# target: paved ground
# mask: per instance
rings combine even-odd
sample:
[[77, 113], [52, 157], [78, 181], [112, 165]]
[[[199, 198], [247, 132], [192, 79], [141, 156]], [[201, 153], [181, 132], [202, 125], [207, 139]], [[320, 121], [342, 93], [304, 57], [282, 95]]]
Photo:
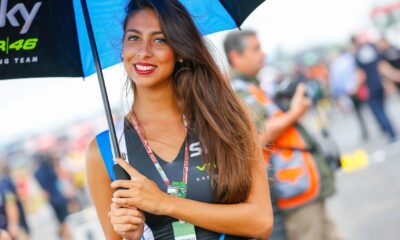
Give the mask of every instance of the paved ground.
[[336, 223], [345, 240], [399, 240], [400, 230], [399, 226], [400, 220], [400, 176], [398, 172], [400, 168], [400, 146], [398, 143], [398, 152], [394, 155], [388, 155], [384, 162], [372, 165], [365, 169], [348, 174], [338, 174], [337, 181], [337, 186], [338, 192], [333, 198], [329, 200], [328, 208], [330, 214]]
[[[369, 166], [365, 168], [349, 173], [339, 172], [337, 176], [337, 194], [329, 200], [328, 206], [330, 214], [336, 223], [345, 240], [400, 240], [400, 176], [399, 172], [400, 168], [400, 141], [388, 144], [387, 138], [380, 133], [376, 123], [369, 111], [366, 107], [363, 112], [370, 127], [370, 132], [371, 138], [367, 141], [363, 141], [360, 137], [359, 129], [353, 114], [344, 114], [333, 116], [333, 134], [341, 149], [345, 152], [350, 153], [356, 149], [362, 148], [368, 153], [369, 159]], [[398, 132], [400, 132], [400, 97], [394, 96], [389, 99], [387, 106], [390, 117]]]

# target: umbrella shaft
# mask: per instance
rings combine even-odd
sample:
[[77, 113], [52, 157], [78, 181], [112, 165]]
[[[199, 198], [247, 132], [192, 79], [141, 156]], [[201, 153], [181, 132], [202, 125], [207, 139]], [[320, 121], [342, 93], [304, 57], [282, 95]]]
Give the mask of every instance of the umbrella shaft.
[[81, 0], [82, 9], [88, 34], [89, 40], [96, 69], [99, 84], [103, 102], [103, 104], [106, 115], [110, 134], [111, 142], [113, 150], [114, 158], [120, 158], [121, 156], [119, 147], [117, 139], [112, 116], [106, 88], [102, 70], [100, 60], [98, 53], [90, 18], [86, 0]]

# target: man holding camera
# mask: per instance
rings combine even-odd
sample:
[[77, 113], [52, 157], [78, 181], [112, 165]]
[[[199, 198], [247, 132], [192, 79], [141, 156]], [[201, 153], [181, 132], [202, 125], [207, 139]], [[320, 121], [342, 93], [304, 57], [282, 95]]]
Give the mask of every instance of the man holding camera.
[[303, 84], [298, 85], [291, 101], [290, 108], [285, 112], [278, 108], [259, 86], [260, 84], [256, 76], [263, 66], [265, 56], [261, 49], [260, 43], [255, 32], [246, 30], [231, 32], [224, 41], [224, 49], [234, 74], [231, 81], [231, 85], [237, 94], [249, 108], [250, 113], [258, 132], [260, 142], [265, 150], [266, 160], [269, 164], [269, 174], [272, 179], [271, 184], [271, 192], [274, 205], [275, 226], [271, 239], [286, 239], [280, 231], [283, 227], [279, 225], [279, 217], [282, 212], [284, 223], [289, 240], [334, 240], [339, 239], [334, 226], [328, 218], [325, 209], [324, 199], [334, 194], [334, 184], [333, 173], [324, 157], [315, 147], [315, 142], [311, 136], [298, 122], [311, 105], [311, 101], [305, 95], [305, 88]]

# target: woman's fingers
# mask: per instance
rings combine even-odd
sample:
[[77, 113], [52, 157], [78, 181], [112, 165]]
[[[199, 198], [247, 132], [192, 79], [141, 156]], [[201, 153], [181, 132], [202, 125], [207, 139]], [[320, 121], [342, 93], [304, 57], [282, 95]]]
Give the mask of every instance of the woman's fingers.
[[120, 158], [117, 158], [116, 161], [117, 165], [118, 164], [130, 175], [131, 179], [134, 179], [139, 177], [143, 177], [144, 176], [140, 173], [132, 166], [124, 160]]
[[126, 207], [127, 206], [131, 207], [132, 206], [137, 206], [137, 205], [142, 203], [143, 198], [138, 196], [135, 197], [125, 198], [124, 197], [120, 198], [112, 198], [113, 203], [114, 203], [118, 206]]
[[126, 216], [141, 217], [144, 215], [138, 210], [127, 208], [115, 208], [115, 209], [109, 212], [109, 216], [116, 216], [114, 217]]
[[111, 218], [111, 222], [113, 225], [118, 224], [124, 224], [139, 225], [144, 223], [144, 222], [142, 217], [126, 216], [121, 216], [117, 217], [113, 217]]
[[133, 180], [118, 180], [114, 181], [111, 183], [111, 187], [115, 189], [122, 188], [129, 189], [134, 187], [137, 188], [141, 188], [146, 185], [149, 185], [151, 181], [147, 181], [147, 179], [143, 177], [139, 177]]
[[119, 188], [123, 188], [128, 189], [133, 187], [134, 182], [131, 180], [117, 180], [111, 183], [111, 187], [115, 189]]
[[128, 232], [135, 231], [140, 227], [139, 225], [129, 224], [113, 224], [114, 230], [115, 231], [120, 233], [124, 233]]
[[112, 209], [109, 213], [110, 221], [112, 224], [115, 231], [122, 234], [138, 230], [144, 223], [145, 222], [143, 213], [135, 208], [118, 208], [116, 204], [112, 204], [111, 209]]
[[135, 192], [130, 189], [122, 189], [124, 190], [119, 190], [114, 192], [113, 197], [114, 198], [124, 198], [133, 197], [135, 194], [136, 196]]
[[147, 178], [139, 173], [133, 168], [125, 165], [130, 165], [123, 161], [121, 162], [118, 158], [117, 163], [125, 167], [128, 172], [128, 169], [131, 176], [131, 180], [117, 180], [111, 183], [111, 188], [116, 189], [113, 195], [112, 200], [115, 206], [120, 207], [136, 207], [147, 212], [161, 214], [165, 209], [159, 203], [161, 199], [165, 198], [166, 193], [165, 193], [159, 188], [157, 184]]

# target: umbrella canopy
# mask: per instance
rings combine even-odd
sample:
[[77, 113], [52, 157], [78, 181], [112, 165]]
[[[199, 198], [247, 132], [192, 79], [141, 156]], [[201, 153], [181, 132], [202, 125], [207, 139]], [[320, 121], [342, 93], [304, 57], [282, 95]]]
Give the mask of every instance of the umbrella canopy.
[[[114, 151], [119, 158], [119, 150], [117, 143], [106, 90], [101, 70], [121, 62], [123, 23], [125, 15], [125, 8], [130, 0], [58, 0], [54, 1], [28, 0], [11, 1], [7, 0], [0, 0], [0, 80], [7, 79], [47, 77], [86, 77], [96, 72], [98, 77]], [[180, 0], [192, 16], [198, 28], [203, 35], [239, 27], [254, 9], [258, 7], [265, 0], [204, 0], [200, 1], [186, 0]]]
[[[30, 78], [41, 77], [85, 77], [96, 72], [84, 17], [80, 0], [35, 1], [29, 0], [12, 1], [8, 0], [0, 0], [0, 79]], [[88, 8], [102, 68], [113, 66], [121, 61], [122, 25], [125, 14], [125, 7], [130, 0], [111, 0], [107, 1], [87, 0]], [[204, 0], [200, 1], [186, 0], [181, 0], [191, 14], [197, 26], [203, 35], [239, 27], [254, 9], [260, 5], [265, 0]]]

